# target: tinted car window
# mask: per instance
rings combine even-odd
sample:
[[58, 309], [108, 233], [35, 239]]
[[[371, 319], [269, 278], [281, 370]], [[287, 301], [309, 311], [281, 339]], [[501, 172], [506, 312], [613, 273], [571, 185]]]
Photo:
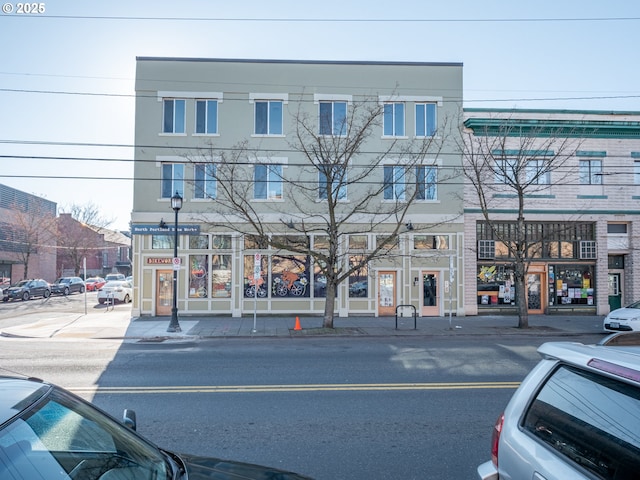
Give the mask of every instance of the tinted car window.
[[562, 366], [555, 371], [536, 396], [524, 418], [524, 429], [559, 453], [602, 479], [629, 480], [636, 479], [640, 468], [640, 389], [624, 383], [567, 366]]

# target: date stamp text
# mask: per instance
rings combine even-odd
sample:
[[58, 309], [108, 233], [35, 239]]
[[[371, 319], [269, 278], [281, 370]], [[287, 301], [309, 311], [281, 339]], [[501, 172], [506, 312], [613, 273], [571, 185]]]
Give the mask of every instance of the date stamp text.
[[43, 2], [19, 3], [12, 3], [8, 2], [1, 5], [2, 13], [7, 14], [14, 14], [18, 15], [22, 14], [29, 15], [37, 14], [41, 14], [45, 13], [46, 9], [46, 4]]

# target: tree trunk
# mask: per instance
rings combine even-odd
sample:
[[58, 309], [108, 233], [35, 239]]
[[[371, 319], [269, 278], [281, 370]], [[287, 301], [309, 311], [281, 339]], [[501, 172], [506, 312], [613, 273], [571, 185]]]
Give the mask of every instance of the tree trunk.
[[326, 293], [324, 314], [323, 321], [323, 328], [334, 328], [334, 314], [336, 294], [336, 287], [335, 283], [331, 279], [327, 279]]
[[[526, 281], [524, 273], [517, 271], [515, 280], [516, 286], [516, 299], [518, 314], [518, 328], [524, 329], [529, 328], [528, 317], [528, 308], [526, 290]], [[515, 270], [518, 270], [517, 266]]]

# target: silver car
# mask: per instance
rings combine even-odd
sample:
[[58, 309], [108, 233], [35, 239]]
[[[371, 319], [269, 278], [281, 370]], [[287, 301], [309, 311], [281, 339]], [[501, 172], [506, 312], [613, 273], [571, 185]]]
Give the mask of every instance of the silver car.
[[543, 358], [524, 380], [495, 424], [492, 440], [491, 459], [476, 469], [481, 480], [568, 480], [606, 479], [625, 480], [638, 479], [640, 474], [640, 334], [635, 333], [615, 334], [596, 346], [565, 342], [545, 343], [538, 350]]
[[640, 300], [622, 308], [614, 310], [607, 315], [603, 321], [603, 329], [606, 331], [640, 331]]

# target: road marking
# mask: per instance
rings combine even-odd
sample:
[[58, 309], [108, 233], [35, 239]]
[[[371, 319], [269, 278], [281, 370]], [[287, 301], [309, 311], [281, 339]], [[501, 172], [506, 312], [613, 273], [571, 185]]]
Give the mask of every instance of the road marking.
[[230, 385], [218, 386], [214, 385], [208, 386], [161, 386], [95, 387], [72, 387], [67, 389], [79, 394], [98, 393], [123, 394], [164, 394], [187, 393], [250, 393], [283, 392], [344, 391], [378, 391], [433, 390], [484, 389], [517, 389], [521, 382], [454, 382], [452, 383], [404, 383], [382, 384], [316, 384], [284, 385]]

